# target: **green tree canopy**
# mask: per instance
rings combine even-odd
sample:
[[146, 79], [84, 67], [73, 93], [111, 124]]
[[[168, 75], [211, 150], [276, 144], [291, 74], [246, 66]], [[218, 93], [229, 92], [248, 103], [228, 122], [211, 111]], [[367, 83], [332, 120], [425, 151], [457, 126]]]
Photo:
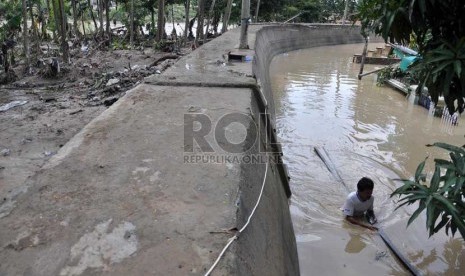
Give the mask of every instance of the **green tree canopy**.
[[359, 4], [359, 15], [362, 25], [362, 33], [366, 35], [370, 32], [380, 35], [387, 41], [406, 45], [413, 39], [421, 58], [411, 67], [411, 72], [417, 75], [421, 83], [420, 88], [426, 86], [434, 102], [438, 103], [438, 96], [444, 96], [447, 107], [451, 113], [456, 111], [463, 112], [464, 108], [465, 84], [465, 70], [461, 70], [465, 64], [465, 21], [463, 17], [465, 6], [462, 0], [445, 0], [441, 1], [431, 0], [362, 0]]
[[[465, 6], [462, 0], [362, 0], [359, 4], [359, 18], [362, 24], [362, 33], [366, 36], [371, 32], [381, 36], [387, 41], [396, 43], [407, 44], [413, 41], [419, 53], [419, 58], [409, 69], [420, 81], [419, 89], [426, 86], [433, 101], [437, 104], [439, 96], [443, 96], [450, 113], [457, 111], [461, 113], [464, 109], [465, 83], [465, 20], [463, 16], [465, 12]], [[423, 172], [425, 161], [420, 164], [415, 174], [414, 180], [404, 179], [404, 184], [392, 194], [402, 196], [401, 205], [418, 203], [418, 207], [409, 220], [408, 225], [422, 212], [426, 210], [426, 224], [430, 236], [445, 227], [447, 234], [450, 229], [453, 235], [457, 230], [465, 239], [465, 149], [444, 143], [435, 143], [434, 146], [447, 150], [450, 156], [449, 160], [435, 159], [435, 170], [430, 180], [429, 185], [425, 185], [426, 178]]]

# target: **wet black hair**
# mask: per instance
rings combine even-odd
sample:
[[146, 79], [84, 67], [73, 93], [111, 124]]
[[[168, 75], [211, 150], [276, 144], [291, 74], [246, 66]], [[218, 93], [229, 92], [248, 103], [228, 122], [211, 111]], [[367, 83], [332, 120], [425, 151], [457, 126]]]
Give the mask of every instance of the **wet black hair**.
[[370, 178], [364, 177], [362, 178], [361, 178], [357, 184], [357, 190], [361, 192], [367, 190], [373, 190], [374, 186], [374, 183]]

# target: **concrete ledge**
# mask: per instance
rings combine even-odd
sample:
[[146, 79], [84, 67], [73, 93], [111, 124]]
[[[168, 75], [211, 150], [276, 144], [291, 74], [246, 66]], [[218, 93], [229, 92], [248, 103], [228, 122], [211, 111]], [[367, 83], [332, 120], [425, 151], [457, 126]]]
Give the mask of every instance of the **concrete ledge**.
[[149, 77], [144, 80], [144, 83], [149, 84], [160, 86], [182, 86], [205, 87], [217, 87], [221, 88], [225, 87], [234, 88], [246, 88], [255, 89], [257, 88], [257, 84], [255, 79], [250, 77], [238, 76], [228, 76], [230, 77], [221, 76], [214, 78], [205, 78], [205, 76], [198, 76], [182, 75], [178, 76], [160, 75], [154, 75]]

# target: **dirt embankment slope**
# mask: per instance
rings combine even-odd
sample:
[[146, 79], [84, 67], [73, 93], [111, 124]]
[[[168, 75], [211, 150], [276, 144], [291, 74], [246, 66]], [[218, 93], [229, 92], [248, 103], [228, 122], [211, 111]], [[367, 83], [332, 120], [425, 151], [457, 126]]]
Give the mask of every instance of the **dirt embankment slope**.
[[52, 156], [90, 121], [101, 113], [123, 95], [129, 89], [140, 83], [144, 77], [154, 74], [159, 74], [176, 61], [178, 55], [156, 51], [150, 48], [141, 50], [89, 51], [76, 53], [72, 60], [71, 64], [61, 65], [61, 70], [57, 77], [48, 78], [43, 75], [46, 64], [42, 64], [41, 68], [34, 66], [30, 75], [23, 74], [24, 69], [22, 64], [12, 68], [18, 77], [17, 81], [0, 86], [0, 198], [6, 204], [24, 188], [23, 183], [31, 176]]

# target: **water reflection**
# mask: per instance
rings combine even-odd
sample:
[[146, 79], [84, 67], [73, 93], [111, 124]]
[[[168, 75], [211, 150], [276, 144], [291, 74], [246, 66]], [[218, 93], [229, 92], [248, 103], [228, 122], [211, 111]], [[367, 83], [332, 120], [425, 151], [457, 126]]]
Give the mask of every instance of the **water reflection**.
[[[406, 221], [412, 212], [406, 209], [394, 212], [396, 200], [389, 197], [397, 184], [392, 179], [412, 176], [418, 164], [428, 155], [438, 158], [448, 157], [436, 148], [425, 148], [426, 144], [441, 141], [459, 145], [465, 144], [463, 122], [457, 127], [452, 127], [429, 115], [426, 109], [409, 103], [402, 94], [387, 88], [377, 86], [373, 76], [365, 77], [360, 83], [357, 79], [359, 67], [351, 62], [353, 53], [360, 52], [364, 45], [347, 45], [330, 47], [316, 48], [288, 53], [274, 58], [270, 71], [275, 101], [278, 134], [283, 143], [285, 162], [289, 165], [293, 195], [291, 209], [298, 245], [302, 275], [370, 275], [404, 275], [408, 273], [390, 252], [379, 237], [369, 231], [357, 229], [343, 221], [340, 210], [347, 192], [332, 176], [321, 161], [312, 151], [315, 146], [325, 147], [350, 189], [355, 190], [358, 179], [362, 176], [368, 176], [375, 181], [375, 210], [381, 225], [414, 264], [427, 274], [437, 274], [462, 275], [465, 264], [462, 239], [451, 239], [442, 234], [428, 239], [423, 217], [406, 230]], [[373, 70], [376, 66], [366, 65], [365, 71]], [[381, 257], [380, 252], [389, 252]], [[426, 170], [431, 170], [432, 166], [428, 165]]]
[[448, 264], [448, 269], [443, 274], [450, 275], [457, 275], [465, 273], [465, 246], [462, 240], [456, 239], [451, 239], [445, 243], [443, 257], [440, 257], [444, 262]]
[[350, 253], [358, 253], [363, 250], [366, 246], [366, 243], [362, 241], [362, 236], [358, 234], [348, 234], [350, 235], [350, 239], [345, 248], [345, 252]]

